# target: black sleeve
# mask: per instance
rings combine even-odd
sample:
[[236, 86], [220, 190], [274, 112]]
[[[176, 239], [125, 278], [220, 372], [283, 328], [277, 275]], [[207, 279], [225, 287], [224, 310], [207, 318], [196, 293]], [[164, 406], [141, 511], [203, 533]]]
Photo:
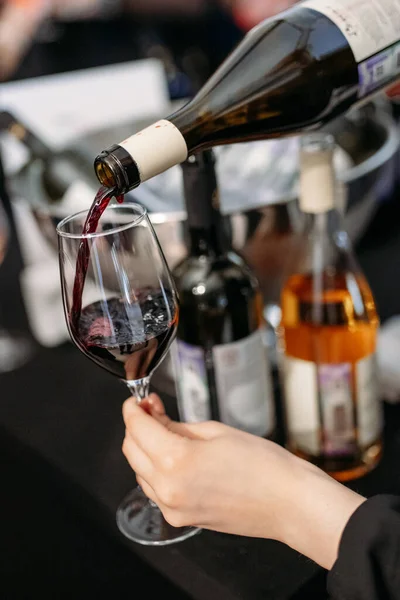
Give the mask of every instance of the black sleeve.
[[332, 600], [400, 600], [400, 497], [388, 495], [378, 495], [369, 499], [360, 506], [350, 518], [343, 533], [339, 548], [338, 558], [328, 576], [328, 592]]

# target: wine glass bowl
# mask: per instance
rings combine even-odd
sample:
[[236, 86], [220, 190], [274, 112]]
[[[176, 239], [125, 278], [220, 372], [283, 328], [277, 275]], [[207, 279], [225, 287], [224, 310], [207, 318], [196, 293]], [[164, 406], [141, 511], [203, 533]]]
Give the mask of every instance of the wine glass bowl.
[[[87, 211], [71, 215], [59, 223], [58, 228], [60, 275], [64, 310], [71, 339], [81, 352], [95, 363], [124, 382], [138, 402], [148, 395], [151, 375], [165, 357], [175, 336], [178, 322], [179, 306], [177, 293], [173, 279], [146, 210], [137, 203], [111, 204], [105, 209], [94, 233], [83, 234]], [[191, 527], [176, 528], [169, 525], [156, 505], [148, 499], [138, 486], [123, 502], [117, 512], [117, 522], [120, 529], [128, 538], [145, 545], [163, 545], [184, 539], [199, 531]]]
[[[175, 335], [178, 315], [178, 301], [175, 287], [153, 229], [145, 211], [139, 205], [131, 204], [127, 206], [110, 206], [100, 222], [97, 232], [84, 237], [81, 232], [87, 212], [79, 213], [62, 221], [59, 225], [61, 281], [65, 311], [69, 331], [72, 339], [82, 352], [105, 369], [134, 386], [134, 381], [149, 377], [164, 357]], [[89, 258], [87, 273], [82, 288], [82, 298], [79, 313], [74, 308], [74, 289], [76, 265], [82, 243], [87, 243]]]

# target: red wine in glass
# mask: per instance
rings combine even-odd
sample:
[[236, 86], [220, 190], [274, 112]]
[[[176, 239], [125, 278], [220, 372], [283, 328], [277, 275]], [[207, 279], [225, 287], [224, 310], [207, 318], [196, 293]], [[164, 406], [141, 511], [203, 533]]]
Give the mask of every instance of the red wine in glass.
[[[177, 319], [177, 311], [172, 298], [159, 290], [148, 289], [141, 292], [137, 295], [141, 312], [138, 317], [137, 305], [132, 312], [130, 306], [120, 298], [112, 298], [107, 300], [106, 306], [100, 301], [88, 305], [81, 312], [77, 322], [71, 322], [71, 329], [75, 342], [82, 352], [103, 368], [119, 378], [129, 381], [140, 380], [149, 377], [163, 357], [174, 333]], [[164, 304], [167, 296], [168, 310]]]

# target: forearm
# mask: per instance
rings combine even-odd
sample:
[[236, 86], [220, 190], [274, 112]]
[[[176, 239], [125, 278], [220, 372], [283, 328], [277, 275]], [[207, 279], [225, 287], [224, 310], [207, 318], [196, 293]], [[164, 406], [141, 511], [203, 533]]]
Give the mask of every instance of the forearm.
[[337, 557], [339, 545], [343, 532], [351, 516], [360, 505], [365, 501], [363, 497], [350, 490], [313, 466], [299, 460], [299, 466], [293, 490], [293, 509], [288, 516], [282, 537], [282, 541], [326, 569], [331, 569]]

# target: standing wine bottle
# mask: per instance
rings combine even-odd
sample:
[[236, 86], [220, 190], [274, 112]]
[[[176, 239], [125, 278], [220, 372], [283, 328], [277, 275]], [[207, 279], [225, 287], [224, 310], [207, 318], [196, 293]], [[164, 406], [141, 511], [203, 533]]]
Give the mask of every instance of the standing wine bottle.
[[284, 283], [281, 302], [282, 314], [279, 337], [282, 343], [282, 370], [288, 447], [294, 453], [314, 463], [337, 479], [343, 481], [359, 477], [376, 465], [382, 455], [382, 424], [381, 403], [378, 395], [375, 353], [379, 321], [371, 290], [356, 261], [349, 238], [341, 224], [341, 217], [335, 207], [337, 191], [333, 161], [334, 142], [331, 137], [316, 133], [303, 137], [300, 155], [300, 205], [307, 217], [301, 254], [297, 257], [299, 264]]
[[101, 184], [116, 189], [117, 193], [125, 193], [152, 177], [183, 161], [192, 153], [219, 145], [294, 134], [318, 128], [400, 77], [400, 0], [307, 0], [286, 11], [261, 23], [250, 31], [189, 103], [166, 119], [160, 121], [102, 152], [95, 158], [95, 171]]
[[180, 312], [177, 339], [174, 350], [176, 363], [178, 404], [183, 420], [193, 422], [214, 419], [254, 434], [267, 437], [273, 434], [275, 427], [275, 410], [271, 377], [266, 349], [263, 343], [263, 301], [257, 280], [242, 259], [229, 245], [226, 223], [219, 210], [217, 183], [213, 151], [209, 150], [189, 158], [182, 166], [184, 190], [187, 212], [187, 225], [189, 241], [189, 252], [187, 257], [175, 267], [173, 274], [180, 299]]

